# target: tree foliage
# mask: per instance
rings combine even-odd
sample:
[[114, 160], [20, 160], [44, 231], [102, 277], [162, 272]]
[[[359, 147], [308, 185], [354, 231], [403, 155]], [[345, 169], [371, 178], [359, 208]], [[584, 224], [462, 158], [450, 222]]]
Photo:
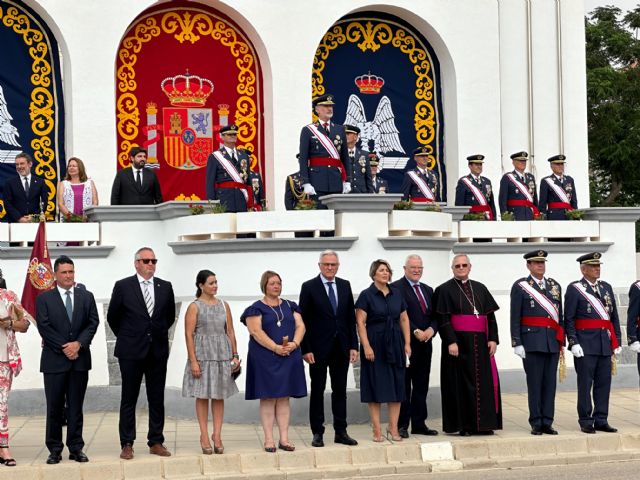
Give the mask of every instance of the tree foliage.
[[595, 206], [625, 206], [640, 205], [640, 112], [640, 42], [637, 37], [640, 26], [640, 5], [622, 17], [622, 10], [613, 6], [597, 7], [585, 20], [589, 150], [591, 203]]

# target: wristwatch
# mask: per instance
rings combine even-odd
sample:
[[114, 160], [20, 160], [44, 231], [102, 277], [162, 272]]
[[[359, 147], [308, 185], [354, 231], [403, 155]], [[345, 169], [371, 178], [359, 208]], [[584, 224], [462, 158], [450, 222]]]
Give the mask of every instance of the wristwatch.
[[417, 333], [418, 331], [419, 333], [419, 329], [414, 329], [413, 334], [416, 335]]

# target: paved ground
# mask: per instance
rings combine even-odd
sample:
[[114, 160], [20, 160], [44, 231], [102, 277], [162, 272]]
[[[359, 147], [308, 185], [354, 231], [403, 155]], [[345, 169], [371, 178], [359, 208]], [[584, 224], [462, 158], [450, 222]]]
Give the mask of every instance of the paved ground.
[[[424, 459], [425, 444], [428, 451], [430, 442], [442, 442], [454, 444], [455, 458], [466, 466], [465, 458], [474, 457], [468, 450], [480, 441], [490, 444], [487, 451], [491, 452], [491, 446], [521, 444], [517, 466], [522, 465], [522, 457], [527, 457], [527, 445], [544, 446], [546, 451], [552, 442], [567, 441], [571, 436], [584, 443], [585, 456], [591, 451], [584, 438], [589, 437], [589, 445], [593, 447], [593, 441], [615, 443], [630, 453], [629, 438], [638, 440], [638, 453], [640, 450], [640, 394], [637, 389], [625, 389], [612, 392], [609, 423], [618, 428], [621, 436], [602, 433], [587, 436], [579, 431], [575, 406], [576, 392], [558, 392], [556, 404], [556, 421], [554, 425], [560, 432], [559, 436], [532, 437], [529, 432], [526, 394], [503, 395], [504, 429], [492, 437], [478, 437], [462, 438], [455, 435], [440, 435], [436, 437], [414, 436], [400, 444], [387, 441], [382, 446], [371, 442], [371, 431], [369, 425], [351, 425], [348, 432], [361, 443], [358, 447], [334, 446], [331, 427], [327, 429], [325, 450], [310, 447], [311, 435], [307, 426], [297, 425], [290, 428], [290, 439], [297, 447], [295, 458], [302, 458], [306, 455], [310, 468], [321, 469], [323, 460], [317, 455], [325, 453], [329, 456], [345, 452], [344, 460], [334, 460], [333, 465], [343, 463], [353, 469], [358, 457], [373, 452], [383, 452], [385, 465], [392, 463], [392, 452], [404, 451], [416, 457], [412, 461]], [[144, 441], [147, 419], [146, 412], [140, 412], [138, 420], [138, 434], [144, 439], [135, 445], [137, 459], [124, 465], [119, 459], [119, 444], [117, 430], [118, 413], [106, 412], [85, 415], [84, 433], [86, 444], [85, 450], [93, 467], [101, 465], [112, 470], [92, 478], [156, 478], [154, 473], [134, 473], [133, 464], [151, 465], [155, 462], [160, 465], [160, 459], [149, 454]], [[54, 474], [58, 468], [44, 465], [48, 453], [44, 445], [45, 421], [43, 416], [10, 417], [10, 440], [12, 451], [21, 467], [8, 476], [10, 468], [0, 466], [0, 478], [60, 478]], [[266, 467], [282, 471], [284, 466], [294, 458], [289, 452], [278, 452], [277, 460], [271, 461], [272, 456], [262, 453], [262, 430], [259, 425], [225, 424], [223, 429], [224, 455], [215, 459], [216, 464], [236, 458], [240, 460], [240, 472], [245, 472], [243, 462], [255, 455], [255, 462], [267, 461]], [[199, 431], [196, 421], [168, 418], [165, 427], [166, 445], [173, 453], [172, 462], [182, 459], [186, 462], [200, 462], [203, 477], [192, 476], [182, 478], [206, 478], [206, 469], [201, 462], [214, 462], [212, 458], [200, 460]], [[79, 465], [67, 459], [69, 453], [65, 450], [62, 464], [75, 469], [79, 473], [69, 476], [64, 469], [65, 480], [72, 478], [89, 478], [78, 469]], [[157, 474], [169, 478], [167, 463], [157, 467]], [[440, 419], [433, 419], [428, 423], [431, 428], [441, 429]], [[386, 445], [392, 449], [372, 450]], [[482, 468], [482, 462], [476, 462], [475, 468]], [[529, 454], [536, 456], [536, 447]], [[461, 449], [466, 444], [467, 452]], [[636, 458], [631, 453], [627, 458]], [[611, 447], [613, 454], [617, 447]], [[305, 478], [319, 478], [310, 475]]]

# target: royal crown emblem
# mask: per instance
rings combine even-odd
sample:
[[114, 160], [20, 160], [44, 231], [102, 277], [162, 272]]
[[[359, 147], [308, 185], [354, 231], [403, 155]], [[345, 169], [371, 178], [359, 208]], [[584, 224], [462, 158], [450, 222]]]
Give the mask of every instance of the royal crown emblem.
[[195, 107], [203, 107], [214, 89], [213, 82], [205, 78], [190, 74], [188, 70], [185, 75], [177, 75], [173, 77], [167, 77], [161, 83], [161, 89], [167, 96], [172, 106]]
[[370, 73], [356, 77], [354, 81], [359, 90], [363, 94], [379, 94], [385, 82], [383, 78], [372, 74]]
[[28, 278], [33, 287], [39, 290], [48, 290], [53, 286], [54, 280], [53, 272], [50, 265], [39, 261], [39, 259], [34, 257], [31, 261], [28, 268]]

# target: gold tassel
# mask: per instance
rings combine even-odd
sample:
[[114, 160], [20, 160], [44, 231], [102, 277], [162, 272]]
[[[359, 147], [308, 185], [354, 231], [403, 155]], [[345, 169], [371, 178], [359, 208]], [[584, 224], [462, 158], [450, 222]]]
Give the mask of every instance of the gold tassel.
[[560, 352], [559, 361], [559, 370], [558, 374], [559, 378], [559, 382], [562, 383], [566, 378], [566, 365], [564, 352], [564, 348], [562, 348]]
[[612, 354], [611, 373], [612, 377], [613, 376], [617, 375], [617, 369], [618, 371], [617, 364], [617, 358], [615, 354], [613, 356]]

